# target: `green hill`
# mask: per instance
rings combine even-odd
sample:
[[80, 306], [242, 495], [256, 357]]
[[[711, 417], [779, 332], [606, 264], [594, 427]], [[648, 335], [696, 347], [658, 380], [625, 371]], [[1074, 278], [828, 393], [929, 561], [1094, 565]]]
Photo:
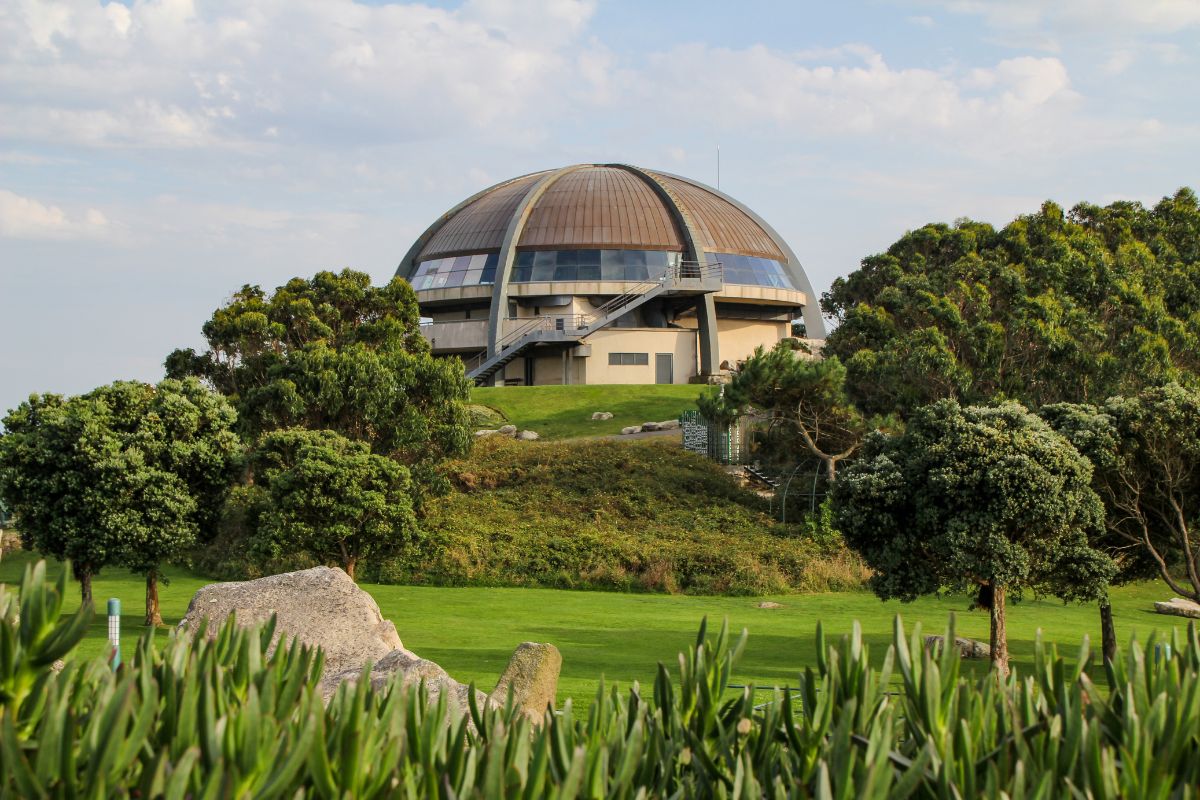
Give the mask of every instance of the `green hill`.
[[492, 436], [477, 443], [471, 457], [448, 465], [454, 492], [431, 503], [424, 524], [428, 542], [408, 559], [378, 565], [363, 577], [369, 581], [463, 585], [537, 586], [721, 594], [757, 594], [858, 588], [865, 574], [859, 561], [834, 538], [822, 542], [797, 525], [782, 526], [769, 515], [767, 501], [737, 486], [718, 464], [683, 451], [676, 442], [624, 441], [519, 442]]

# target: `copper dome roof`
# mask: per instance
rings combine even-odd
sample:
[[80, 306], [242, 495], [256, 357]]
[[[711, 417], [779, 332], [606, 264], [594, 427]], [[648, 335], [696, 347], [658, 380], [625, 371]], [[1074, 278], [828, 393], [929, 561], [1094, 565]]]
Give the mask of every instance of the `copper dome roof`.
[[[721, 194], [688, 180], [660, 172], [597, 163], [559, 170], [556, 178], [533, 199], [516, 243], [519, 248], [539, 249], [592, 248], [685, 250], [685, 245], [674, 207], [691, 219], [702, 240], [698, 242], [707, 252], [736, 253], [788, 262], [787, 256], [755, 219]], [[452, 255], [499, 250], [512, 220], [526, 199], [551, 172], [545, 171], [519, 177], [486, 189], [451, 211], [423, 237], [415, 262]]]

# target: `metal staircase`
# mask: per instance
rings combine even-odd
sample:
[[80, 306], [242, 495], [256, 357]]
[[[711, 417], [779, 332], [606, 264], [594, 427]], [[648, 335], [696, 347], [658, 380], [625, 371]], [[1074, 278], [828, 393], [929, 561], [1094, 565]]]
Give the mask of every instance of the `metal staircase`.
[[529, 319], [500, 339], [493, 355], [482, 354], [467, 363], [467, 376], [481, 386], [514, 359], [540, 345], [554, 343], [576, 343], [649, 301], [664, 295], [698, 295], [719, 291], [723, 285], [723, 268], [719, 262], [706, 263], [682, 262], [671, 266], [658, 277], [636, 284], [588, 314], [545, 315]]

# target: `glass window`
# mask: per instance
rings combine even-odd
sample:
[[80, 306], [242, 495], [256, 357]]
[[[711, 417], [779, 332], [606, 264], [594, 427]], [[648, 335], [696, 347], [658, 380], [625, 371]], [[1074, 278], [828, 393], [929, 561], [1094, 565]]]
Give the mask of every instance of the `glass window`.
[[648, 353], [621, 353], [613, 352], [609, 354], [609, 366], [648, 366]]
[[658, 272], [662, 272], [668, 265], [668, 251], [644, 251], [642, 255], [648, 268], [652, 268]]
[[578, 258], [578, 251], [572, 250], [561, 250], [556, 252], [556, 263], [558, 267], [569, 266], [575, 266], [579, 263]]
[[534, 253], [530, 250], [525, 252], [518, 252], [515, 263], [518, 266], [532, 266], [534, 257]]
[[452, 271], [447, 277], [445, 284], [448, 287], [454, 287], [462, 285], [466, 272], [464, 271]]
[[634, 265], [626, 264], [624, 268], [625, 279], [631, 281], [645, 281], [648, 277], [645, 265]]
[[472, 285], [479, 285], [482, 269], [471, 268], [467, 271], [463, 280], [463, 286]]
[[513, 267], [511, 280], [515, 282], [527, 282], [531, 280], [532, 270], [532, 266], [524, 266]]
[[602, 267], [615, 266], [620, 266], [625, 263], [624, 256], [624, 251], [618, 250], [602, 250], [600, 253], [601, 258], [600, 262]]
[[602, 280], [611, 281], [617, 281], [624, 280], [624, 264], [606, 264], [600, 267]]
[[580, 265], [578, 268], [578, 279], [582, 281], [596, 281], [601, 279], [601, 267], [597, 265]]
[[472, 257], [468, 255], [469, 256], [459, 256], [453, 259], [453, 262], [451, 268], [454, 271], [464, 271], [469, 267]]
[[487, 266], [482, 271], [479, 280], [480, 284], [494, 283], [495, 277], [495, 266]]
[[579, 266], [601, 266], [601, 251], [593, 249], [576, 250]]
[[535, 268], [543, 266], [554, 266], [557, 259], [557, 253], [554, 251], [538, 251], [533, 253], [533, 265]]
[[553, 279], [555, 266], [553, 261], [544, 261], [538, 264], [535, 258], [535, 263], [532, 269], [531, 281], [548, 281]]
[[489, 257], [487, 254], [475, 254], [470, 257], [470, 262], [469, 269], [474, 270], [482, 270], [486, 263]]
[[578, 271], [578, 267], [574, 265], [565, 265], [561, 263], [555, 267], [553, 279], [557, 281], [573, 281], [577, 280]]

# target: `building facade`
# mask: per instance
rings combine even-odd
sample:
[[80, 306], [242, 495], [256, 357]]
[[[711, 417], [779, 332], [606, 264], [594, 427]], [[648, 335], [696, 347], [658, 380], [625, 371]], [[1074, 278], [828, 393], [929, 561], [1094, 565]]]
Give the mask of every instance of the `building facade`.
[[436, 354], [461, 356], [478, 385], [681, 383], [709, 380], [762, 345], [769, 347], [791, 334], [791, 321], [802, 318], [809, 338], [824, 339], [824, 328], [810, 284], [794, 253], [766, 222], [726, 194], [683, 177], [623, 164], [583, 164], [521, 176], [490, 187], [450, 209], [421, 235], [398, 266], [397, 275], [412, 282], [426, 323], [422, 328]]

